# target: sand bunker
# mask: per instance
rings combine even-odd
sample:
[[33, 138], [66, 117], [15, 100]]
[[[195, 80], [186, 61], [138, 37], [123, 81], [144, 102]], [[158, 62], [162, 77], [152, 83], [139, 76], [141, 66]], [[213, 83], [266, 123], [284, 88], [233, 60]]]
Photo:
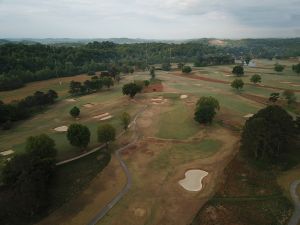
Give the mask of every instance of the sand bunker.
[[242, 117], [246, 118], [249, 118], [253, 116], [255, 114], [248, 114]]
[[180, 99], [184, 99], [188, 98], [188, 95], [182, 95], [181, 94]]
[[94, 104], [88, 103], [84, 105], [83, 106], [87, 108], [91, 108], [95, 105]]
[[279, 83], [287, 84], [291, 84], [293, 82], [286, 81], [281, 82]]
[[298, 87], [300, 86], [300, 84], [292, 84], [289, 86]]
[[62, 126], [54, 128], [55, 131], [60, 132], [66, 132], [68, 130], [68, 126]]
[[93, 117], [95, 119], [100, 119], [102, 121], [110, 119], [113, 117], [110, 113], [106, 112], [108, 113], [104, 113]]
[[100, 119], [102, 121], [107, 120], [112, 118], [112, 116], [110, 115], [105, 117], [104, 117]]
[[224, 75], [227, 77], [233, 77], [235, 75]]
[[7, 156], [12, 154], [15, 152], [12, 150], [9, 150], [1, 152], [0, 153], [2, 156]]
[[202, 188], [202, 179], [208, 175], [208, 172], [201, 170], [195, 169], [193, 170], [188, 170], [185, 174], [185, 178], [181, 180], [178, 182], [185, 190], [192, 191], [200, 191]]
[[200, 84], [193, 84], [196, 86], [200, 86], [200, 87], [204, 85]]
[[152, 104], [158, 105], [159, 104], [163, 104], [168, 101], [166, 100], [168, 99], [165, 99], [161, 96], [160, 96], [156, 98], [152, 98], [151, 100]]
[[98, 119], [109, 116], [110, 115], [107, 111], [107, 113], [104, 113], [93, 117], [94, 119]]
[[78, 100], [74, 99], [66, 99], [67, 102], [76, 102]]

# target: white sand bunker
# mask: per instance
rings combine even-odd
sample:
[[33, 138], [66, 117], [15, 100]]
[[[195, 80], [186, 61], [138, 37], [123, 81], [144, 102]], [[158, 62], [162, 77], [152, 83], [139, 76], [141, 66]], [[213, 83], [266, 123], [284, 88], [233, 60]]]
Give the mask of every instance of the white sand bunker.
[[185, 178], [181, 180], [178, 182], [185, 190], [192, 191], [200, 191], [202, 188], [202, 179], [208, 175], [208, 172], [201, 170], [195, 169], [193, 170], [188, 170], [185, 174]]
[[5, 156], [7, 156], [12, 154], [15, 152], [12, 150], [8, 150], [6, 151], [0, 152], [0, 155]]
[[76, 102], [78, 100], [74, 99], [66, 99], [67, 102]]
[[188, 95], [182, 95], [181, 94], [180, 99], [184, 99], [188, 98]]
[[287, 81], [283, 81], [279, 83], [287, 84], [291, 84], [292, 82]]
[[107, 120], [112, 118], [114, 116], [109, 115], [109, 116], [104, 117], [100, 119], [102, 121]]
[[107, 113], [105, 113], [92, 117], [95, 119], [101, 119], [101, 118], [109, 116], [110, 115], [107, 111]]
[[95, 105], [91, 103], [86, 103], [88, 104], [82, 105], [87, 108], [91, 108]]
[[248, 114], [242, 117], [246, 118], [249, 118], [253, 116], [255, 114]]
[[110, 115], [110, 113], [106, 112], [108, 113], [104, 113], [93, 117], [95, 119], [100, 119], [102, 121], [110, 119], [114, 116]]
[[152, 104], [157, 104], [155, 105], [159, 104], [163, 104], [168, 101], [166, 100], [168, 99], [165, 99], [161, 96], [160, 96], [156, 98], [152, 98], [151, 100]]
[[292, 84], [289, 86], [298, 87], [300, 86], [300, 84]]
[[68, 130], [68, 126], [62, 126], [54, 128], [55, 131], [60, 132], [66, 132]]

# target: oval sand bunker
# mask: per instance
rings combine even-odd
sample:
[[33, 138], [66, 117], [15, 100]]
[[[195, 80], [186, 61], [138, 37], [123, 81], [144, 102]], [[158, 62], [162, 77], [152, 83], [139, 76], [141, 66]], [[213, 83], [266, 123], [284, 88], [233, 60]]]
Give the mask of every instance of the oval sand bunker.
[[185, 189], [189, 191], [200, 191], [202, 188], [202, 179], [209, 174], [208, 173], [208, 172], [201, 170], [195, 169], [193, 170], [188, 170], [185, 174], [185, 178], [179, 181], [178, 183]]

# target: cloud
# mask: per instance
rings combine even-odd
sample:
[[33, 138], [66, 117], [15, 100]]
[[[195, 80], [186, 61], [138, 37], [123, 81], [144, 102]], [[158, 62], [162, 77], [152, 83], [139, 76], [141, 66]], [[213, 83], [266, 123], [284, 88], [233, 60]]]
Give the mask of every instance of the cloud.
[[109, 0], [62, 0], [58, 1], [52, 0], [0, 0], [0, 33], [2, 37], [120, 37], [163, 38], [173, 39], [201, 37], [224, 37], [229, 38], [252, 37], [261, 37], [300, 36], [299, 30], [300, 7], [299, 0], [254, 0], [250, 1], [230, 0]]

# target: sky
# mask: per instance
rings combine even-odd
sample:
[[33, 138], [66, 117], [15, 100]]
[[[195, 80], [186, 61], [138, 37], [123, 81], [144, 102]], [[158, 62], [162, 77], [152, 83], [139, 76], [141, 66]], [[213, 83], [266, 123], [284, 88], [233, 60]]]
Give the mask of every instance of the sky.
[[300, 0], [200, 0], [74, 0], [0, 0], [0, 38], [113, 38], [121, 37], [155, 39], [169, 39], [214, 38], [254, 38], [277, 37], [300, 37]]

